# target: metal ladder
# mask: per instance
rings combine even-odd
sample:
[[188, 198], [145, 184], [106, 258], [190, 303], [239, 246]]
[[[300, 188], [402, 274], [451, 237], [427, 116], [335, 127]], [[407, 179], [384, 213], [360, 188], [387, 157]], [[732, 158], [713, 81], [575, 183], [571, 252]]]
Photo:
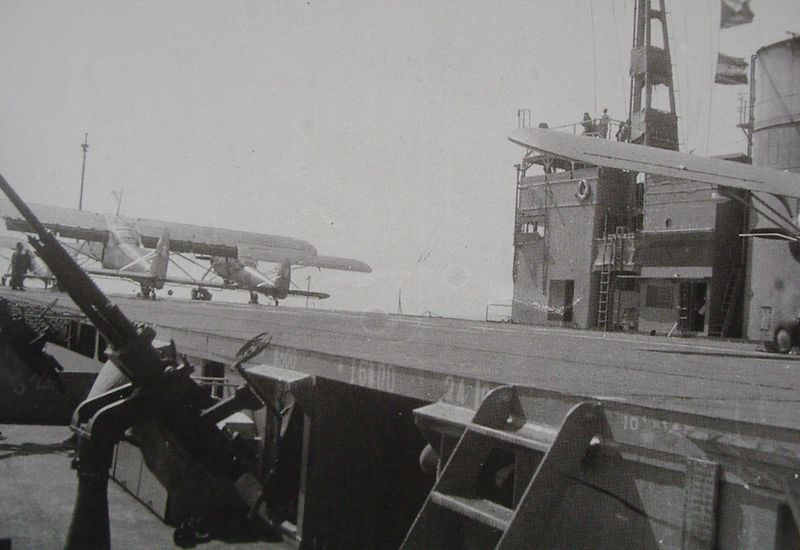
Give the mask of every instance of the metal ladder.
[[[612, 288], [612, 280], [614, 273], [623, 271], [624, 263], [624, 239], [628, 232], [627, 227], [623, 226], [616, 226], [614, 234], [607, 235], [603, 244], [603, 262], [601, 267], [600, 276], [598, 302], [597, 327], [603, 330], [609, 330], [609, 311], [613, 305], [611, 296]], [[607, 255], [610, 247], [610, 257]]]
[[737, 267], [732, 269], [730, 273], [721, 299], [719, 316], [714, 325], [709, 328], [709, 336], [725, 337], [729, 334], [734, 315], [733, 315], [735, 308], [732, 307], [741, 290], [743, 279], [743, 270]]
[[611, 278], [611, 268], [609, 264], [605, 263], [605, 257], [604, 262], [601, 267], [598, 306], [597, 326], [604, 330], [608, 330], [608, 319], [609, 297]]
[[[470, 548], [514, 549], [535, 547], [546, 535], [558, 503], [569, 485], [579, 473], [582, 462], [595, 438], [599, 438], [601, 430], [601, 404], [594, 402], [579, 403], [568, 412], [558, 430], [526, 421], [515, 387], [503, 386], [489, 393], [464, 431], [401, 546], [405, 550], [425, 550], [465, 546], [468, 537]], [[479, 481], [491, 453], [495, 448], [513, 452], [514, 492], [512, 506], [508, 507], [481, 493]]]

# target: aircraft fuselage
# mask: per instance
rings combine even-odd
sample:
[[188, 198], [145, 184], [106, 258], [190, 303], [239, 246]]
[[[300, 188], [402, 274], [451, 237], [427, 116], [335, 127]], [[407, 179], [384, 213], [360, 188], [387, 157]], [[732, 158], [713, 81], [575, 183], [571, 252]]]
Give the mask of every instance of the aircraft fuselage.
[[148, 266], [145, 257], [147, 253], [141, 243], [141, 237], [138, 231], [133, 225], [122, 223], [116, 220], [108, 220], [109, 235], [102, 258], [103, 268], [129, 271], [143, 274], [147, 272]]
[[[256, 260], [222, 257], [211, 257], [211, 269], [224, 280], [237, 286], [243, 288], [276, 298], [282, 299], [287, 296], [288, 286], [288, 278], [285, 285], [274, 283], [257, 269], [257, 264]], [[279, 281], [287, 275], [283, 274], [278, 277]]]

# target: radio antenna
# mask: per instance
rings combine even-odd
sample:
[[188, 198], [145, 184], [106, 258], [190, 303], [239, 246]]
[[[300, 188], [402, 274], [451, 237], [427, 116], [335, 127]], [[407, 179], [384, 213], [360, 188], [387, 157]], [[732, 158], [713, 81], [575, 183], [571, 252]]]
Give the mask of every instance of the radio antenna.
[[85, 137], [84, 142], [81, 146], [83, 153], [83, 162], [82, 167], [80, 189], [79, 202], [78, 209], [82, 211], [82, 206], [84, 186], [85, 168], [87, 151], [89, 147], [88, 142], [88, 133], [85, 133]]

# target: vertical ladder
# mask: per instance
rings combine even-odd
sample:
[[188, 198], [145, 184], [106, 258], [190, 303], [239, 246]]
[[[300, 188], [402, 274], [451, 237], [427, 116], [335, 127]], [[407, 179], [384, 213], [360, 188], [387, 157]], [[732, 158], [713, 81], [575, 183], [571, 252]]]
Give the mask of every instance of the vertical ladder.
[[[572, 480], [578, 475], [593, 438], [598, 438], [601, 432], [602, 409], [599, 403], [585, 402], [575, 405], [566, 415], [558, 431], [526, 421], [515, 387], [505, 386], [493, 390], [484, 400], [458, 442], [401, 546], [403, 550], [424, 550], [455, 547], [507, 549], [532, 548], [543, 542], [558, 504]], [[508, 507], [480, 492], [480, 477], [493, 449], [511, 450], [514, 454], [514, 474], [515, 488], [512, 505]]]
[[743, 270], [738, 267], [731, 269], [729, 274], [720, 304], [720, 308], [718, 316], [714, 324], [709, 328], [709, 335], [724, 337], [729, 335], [735, 309], [735, 303], [741, 290], [743, 282]]
[[[609, 264], [605, 262], [605, 258], [601, 267], [600, 279], [597, 325], [599, 329], [608, 330], [608, 320], [609, 294], [611, 278], [611, 268]], [[608, 241], [607, 243], [603, 246], [608, 246]]]
[[[612, 329], [610, 313], [613, 309], [614, 302], [612, 294], [613, 275], [624, 270], [624, 246], [625, 238], [628, 233], [628, 228], [624, 226], [616, 226], [614, 234], [606, 236], [604, 243], [603, 255], [600, 276], [600, 281], [598, 301], [597, 327], [603, 330]], [[616, 311], [619, 319], [620, 311]]]

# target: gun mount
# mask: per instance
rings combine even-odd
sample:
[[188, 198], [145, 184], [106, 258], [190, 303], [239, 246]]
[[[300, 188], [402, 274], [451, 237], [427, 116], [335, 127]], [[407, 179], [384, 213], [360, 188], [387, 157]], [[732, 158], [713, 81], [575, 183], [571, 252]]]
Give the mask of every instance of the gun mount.
[[57, 391], [66, 397], [71, 399], [75, 397], [60, 375], [63, 368], [58, 361], [44, 351], [44, 347], [47, 342], [52, 340], [59, 341], [61, 338], [57, 330], [47, 322], [43, 313], [39, 319], [45, 326], [35, 328], [18, 309], [4, 299], [0, 299], [0, 337], [11, 346], [19, 357], [31, 370], [31, 374], [41, 381], [49, 381]]
[[[116, 367], [130, 382], [97, 394], [96, 388], [74, 413], [71, 427], [78, 436], [78, 452], [73, 464], [78, 476], [78, 490], [71, 524], [66, 543], [68, 549], [111, 548], [107, 493], [108, 475], [114, 445], [128, 434], [140, 445], [148, 466], [169, 492], [191, 492], [192, 520], [178, 528], [175, 537], [177, 544], [191, 543], [200, 523], [200, 533], [212, 536], [228, 527], [230, 519], [246, 517], [250, 526], [262, 532], [274, 534], [267, 510], [264, 486], [254, 473], [262, 466], [255, 446], [229, 434], [217, 426], [218, 422], [237, 410], [263, 408], [264, 402], [257, 387], [247, 384], [238, 389], [233, 396], [218, 403], [188, 376], [193, 369], [186, 359], [178, 356], [174, 344], [158, 350], [153, 344], [155, 333], [150, 327], [135, 325], [110, 301], [43, 225], [0, 174], [0, 187], [38, 235], [28, 240], [75, 303], [108, 341], [109, 368]], [[265, 349], [270, 341], [259, 334], [240, 351], [235, 368]]]

